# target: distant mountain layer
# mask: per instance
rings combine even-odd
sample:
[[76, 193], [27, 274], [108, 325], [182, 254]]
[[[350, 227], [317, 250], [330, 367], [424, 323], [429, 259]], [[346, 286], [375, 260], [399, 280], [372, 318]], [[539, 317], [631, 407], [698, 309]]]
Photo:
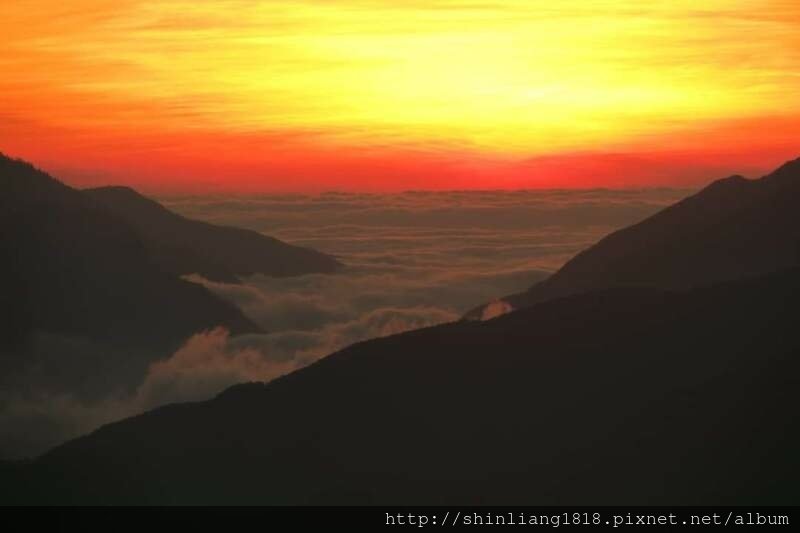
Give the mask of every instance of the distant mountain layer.
[[[772, 272], [799, 263], [800, 253], [800, 158], [787, 163], [772, 173], [757, 180], [734, 176], [714, 182], [698, 193], [663, 210], [638, 224], [623, 229], [611, 234], [569, 261], [555, 274], [526, 291], [503, 298], [514, 308], [521, 308], [553, 298], [600, 288], [632, 286], [662, 288], [684, 288]], [[486, 310], [484, 305], [468, 313], [467, 318], [479, 318]]]
[[127, 187], [102, 187], [83, 191], [88, 195], [105, 205], [134, 229], [142, 241], [152, 259], [164, 270], [178, 274], [196, 273], [216, 281], [237, 282], [239, 276], [259, 273], [271, 276], [291, 276], [312, 273], [332, 273], [341, 266], [334, 258], [314, 250], [291, 245], [250, 230], [215, 225], [185, 218]]
[[168, 406], [109, 426], [59, 447], [32, 463], [7, 471], [5, 501], [64, 503], [475, 504], [795, 504], [798, 494], [800, 430], [795, 411], [800, 399], [800, 342], [795, 321], [800, 312], [800, 269], [759, 278], [688, 290], [614, 289], [553, 300], [485, 322], [458, 322], [357, 344], [274, 382], [235, 386], [209, 402]]
[[139, 235], [129, 224], [93, 198], [63, 184], [24, 162], [0, 156], [0, 269], [5, 291], [10, 297], [3, 300], [3, 311], [12, 326], [7, 328], [5, 340], [23, 343], [25, 335], [34, 329], [107, 340], [122, 344], [157, 346], [176, 343], [201, 330], [221, 325], [238, 332], [258, 331], [257, 327], [237, 309], [196, 284], [187, 282], [153, 264]]

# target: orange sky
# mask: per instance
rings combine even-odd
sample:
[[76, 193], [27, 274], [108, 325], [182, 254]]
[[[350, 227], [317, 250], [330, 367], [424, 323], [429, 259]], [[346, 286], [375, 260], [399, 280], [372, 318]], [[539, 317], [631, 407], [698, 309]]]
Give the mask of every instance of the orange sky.
[[186, 0], [14, 0], [0, 4], [0, 151], [28, 159], [74, 184], [128, 183], [149, 191], [208, 190], [245, 191], [359, 189], [561, 187], [696, 184], [733, 172], [756, 174], [800, 153], [800, 3], [796, 0], [658, 0], [649, 2], [608, 0], [405, 0], [194, 1]]

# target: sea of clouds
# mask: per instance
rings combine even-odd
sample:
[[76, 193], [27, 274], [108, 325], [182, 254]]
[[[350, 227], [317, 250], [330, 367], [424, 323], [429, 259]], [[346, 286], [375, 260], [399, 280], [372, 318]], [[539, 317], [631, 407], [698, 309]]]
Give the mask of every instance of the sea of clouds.
[[[248, 381], [267, 381], [306, 365], [352, 343], [455, 320], [472, 307], [527, 288], [561, 266], [567, 259], [615, 229], [634, 223], [688, 194], [686, 190], [644, 189], [638, 190], [419, 192], [384, 194], [329, 193], [316, 195], [190, 196], [159, 198], [164, 205], [190, 218], [253, 229], [294, 244], [311, 247], [336, 256], [345, 265], [340, 273], [287, 278], [249, 277], [238, 284], [211, 282], [193, 274], [186, 277], [238, 306], [267, 333], [232, 337], [222, 329], [198, 332], [170, 357], [153, 364], [137, 386], [109, 394], [78, 395], [71, 391], [48, 389], [43, 372], [27, 379], [24, 389], [7, 384], [0, 398], [0, 458], [35, 455], [64, 440], [91, 430], [102, 424], [168, 403], [208, 399], [232, 384]], [[43, 339], [42, 360], [54, 368], [65, 361], [108, 361], [103, 348], [75, 339]], [[501, 314], [509, 309], [498, 301], [491, 314]], [[76, 374], [91, 379], [91, 370], [77, 368]]]

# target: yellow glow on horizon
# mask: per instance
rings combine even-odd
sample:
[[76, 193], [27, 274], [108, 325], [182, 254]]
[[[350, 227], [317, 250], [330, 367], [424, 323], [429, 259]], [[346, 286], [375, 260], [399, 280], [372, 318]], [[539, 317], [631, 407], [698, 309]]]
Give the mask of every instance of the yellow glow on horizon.
[[322, 145], [363, 148], [408, 146], [515, 157], [626, 146], [705, 123], [779, 115], [800, 109], [800, 3], [793, 0], [665, 0], [649, 2], [602, 0], [531, 1], [454, 0], [393, 2], [387, 0], [299, 1], [77, 0], [71, 1], [6, 2], [0, 9], [0, 29], [3, 35], [0, 117], [85, 133], [200, 131], [299, 135]]

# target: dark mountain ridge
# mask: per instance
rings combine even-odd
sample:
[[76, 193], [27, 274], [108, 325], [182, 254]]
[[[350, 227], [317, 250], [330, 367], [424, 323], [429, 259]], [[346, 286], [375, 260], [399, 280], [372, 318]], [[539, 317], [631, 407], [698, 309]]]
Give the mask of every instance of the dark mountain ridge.
[[[14, 298], [5, 299], [4, 305], [9, 305], [8, 315], [26, 316], [30, 328], [131, 343], [141, 342], [142, 336], [155, 343], [182, 338], [201, 330], [220, 325], [238, 332], [258, 331], [257, 327], [230, 304], [219, 299], [200, 286], [182, 280], [156, 267], [151, 260], [141, 239], [130, 226], [92, 198], [59, 182], [26, 162], [0, 157], [0, 245], [3, 256], [2, 277]], [[16, 327], [12, 333], [21, 338], [23, 331]]]
[[[800, 212], [797, 199], [800, 195], [800, 158], [785, 164], [770, 174], [755, 180], [734, 176], [716, 181], [699, 192], [661, 211], [639, 223], [612, 233], [588, 249], [578, 254], [553, 275], [523, 292], [502, 298], [516, 309], [553, 298], [608, 287], [635, 286], [675, 289], [685, 288], [773, 272], [797, 264], [800, 259]], [[483, 306], [469, 312], [466, 318], [479, 318], [483, 312]]]
[[82, 191], [104, 205], [133, 227], [142, 240], [150, 256], [162, 269], [179, 275], [197, 273], [211, 280], [237, 283], [238, 277], [254, 274], [283, 277], [314, 273], [333, 273], [342, 266], [336, 259], [311, 249], [293, 246], [251, 230], [222, 226], [188, 219], [173, 212], [156, 202], [127, 187], [114, 186], [89, 189]]
[[61, 446], [28, 465], [17, 467], [9, 475], [5, 501], [49, 503], [428, 504], [791, 504], [796, 502], [800, 430], [793, 413], [800, 397], [800, 338], [796, 333], [796, 317], [800, 308], [800, 271], [795, 269], [767, 276], [682, 291], [636, 288], [604, 290], [553, 300], [485, 322], [457, 322], [357, 344], [269, 384], [239, 385], [206, 402], [168, 406], [108, 426]]
[[0, 320], [0, 389], [4, 392], [24, 385], [34, 391], [34, 382], [48, 386], [47, 390], [89, 395], [138, 382], [150, 363], [168, 355], [193, 334], [222, 325], [236, 334], [261, 331], [234, 306], [199, 285], [181, 279], [153, 263], [139, 235], [125, 222], [92, 197], [63, 184], [26, 162], [0, 156]]
[[236, 276], [259, 272], [271, 275], [290, 275], [331, 271], [339, 266], [334, 259], [312, 250], [295, 247], [248, 230], [216, 226], [188, 220], [127, 188], [104, 188], [79, 192], [27, 163], [0, 154], [0, 359], [0, 392], [24, 388], [41, 393], [69, 393], [82, 398], [105, 394], [139, 383], [149, 364], [174, 352], [190, 335], [221, 326], [238, 335], [262, 331], [236, 307], [197, 284], [179, 278], [180, 274], [199, 273], [210, 278], [236, 282]]

